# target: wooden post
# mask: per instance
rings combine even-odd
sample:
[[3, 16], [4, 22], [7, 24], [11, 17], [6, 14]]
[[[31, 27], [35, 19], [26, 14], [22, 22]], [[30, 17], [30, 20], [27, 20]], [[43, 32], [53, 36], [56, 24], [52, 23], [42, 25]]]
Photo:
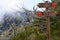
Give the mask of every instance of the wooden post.
[[49, 2], [47, 1], [46, 0], [45, 5], [46, 11], [45, 9], [46, 13], [46, 21], [47, 33], [46, 32], [47, 36], [47, 40], [51, 40], [50, 35], [50, 20], [49, 9]]
[[47, 33], [47, 40], [51, 40], [50, 37], [50, 18], [48, 9], [46, 7], [46, 21]]

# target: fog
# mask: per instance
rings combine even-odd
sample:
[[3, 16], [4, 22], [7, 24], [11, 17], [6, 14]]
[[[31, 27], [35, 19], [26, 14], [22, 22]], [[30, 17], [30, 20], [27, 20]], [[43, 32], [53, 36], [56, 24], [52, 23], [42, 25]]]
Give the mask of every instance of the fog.
[[[43, 0], [0, 0], [0, 22], [4, 15], [4, 14], [6, 14], [6, 13], [10, 13], [10, 14], [16, 11], [20, 10], [19, 11], [23, 11], [21, 9], [18, 9], [23, 7], [29, 9], [29, 10], [32, 10], [33, 6], [36, 6], [38, 2], [39, 3], [39, 2], [44, 2]], [[51, 0], [49, 0], [51, 2]], [[40, 9], [41, 11], [42, 9]], [[46, 0], [45, 0], [46, 1]], [[11, 12], [11, 13], [10, 12]]]

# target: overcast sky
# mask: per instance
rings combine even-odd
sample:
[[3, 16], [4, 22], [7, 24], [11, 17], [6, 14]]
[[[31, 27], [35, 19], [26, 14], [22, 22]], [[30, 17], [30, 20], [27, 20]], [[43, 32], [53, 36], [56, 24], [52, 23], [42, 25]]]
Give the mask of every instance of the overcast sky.
[[[42, 1], [44, 0], [0, 0], [0, 19], [1, 19], [4, 13], [7, 12], [11, 12], [15, 10], [19, 10], [18, 6], [19, 7], [22, 8], [23, 7], [29, 9], [27, 10], [32, 10], [33, 6], [37, 7], [36, 6], [37, 4], [43, 2], [47, 0]], [[49, 0], [50, 2], [52, 1], [50, 0]]]

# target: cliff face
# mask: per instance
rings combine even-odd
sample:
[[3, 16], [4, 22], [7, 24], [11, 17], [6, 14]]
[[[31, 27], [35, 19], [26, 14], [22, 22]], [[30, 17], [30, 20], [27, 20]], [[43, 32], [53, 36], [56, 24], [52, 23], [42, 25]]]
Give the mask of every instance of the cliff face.
[[[24, 29], [24, 26], [29, 25], [34, 21], [34, 17], [33, 16], [34, 15], [34, 12], [33, 11], [28, 11], [28, 10], [27, 11], [26, 10], [22, 12], [19, 11], [10, 14], [10, 13], [6, 13], [6, 14], [5, 13], [3, 19], [1, 20], [1, 22], [0, 22], [0, 39], [2, 37], [2, 40], [4, 38], [7, 37], [9, 38], [14, 35], [15, 33], [18, 33], [19, 30], [20, 30], [19, 28], [21, 27], [22, 24], [22, 28], [21, 29], [23, 28]], [[15, 30], [18, 30], [17, 32], [15, 32]], [[19, 29], [19, 30], [18, 29]], [[22, 30], [21, 30], [22, 31]], [[6, 34], [7, 33], [7, 34]], [[2, 35], [3, 35], [3, 36]]]

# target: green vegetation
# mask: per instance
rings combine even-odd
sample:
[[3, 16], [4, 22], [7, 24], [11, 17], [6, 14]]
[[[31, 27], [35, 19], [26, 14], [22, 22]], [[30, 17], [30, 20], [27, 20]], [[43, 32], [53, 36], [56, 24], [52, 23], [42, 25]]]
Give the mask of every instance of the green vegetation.
[[[42, 21], [44, 21], [40, 19], [36, 19], [34, 23], [33, 21], [33, 23], [30, 27], [28, 24], [26, 28], [25, 26], [25, 31], [24, 32], [20, 32], [20, 33], [13, 37], [12, 38], [11, 40], [46, 40], [47, 38], [45, 33], [46, 31], [44, 30], [47, 30], [43, 28], [46, 28], [44, 26], [42, 27], [38, 24], [42, 23], [43, 25]], [[55, 22], [51, 24], [51, 39], [54, 40], [60, 40], [60, 19], [57, 18], [60, 16], [56, 16], [54, 19], [52, 18], [51, 17], [52, 21], [53, 22]], [[57, 15], [58, 15], [58, 14], [57, 13]], [[57, 19], [58, 19], [58, 20], [57, 21]]]
[[[46, 32], [45, 19], [42, 19], [36, 18], [34, 22], [33, 22], [31, 26], [29, 25], [28, 24], [25, 28], [25, 31], [21, 32], [15, 36], [10, 39], [13, 40], [47, 40], [46, 33]], [[50, 20], [52, 23], [50, 27], [51, 27], [51, 40], [60, 40], [60, 9], [58, 9], [58, 15], [57, 13], [56, 17], [51, 17], [50, 19], [52, 20]]]

